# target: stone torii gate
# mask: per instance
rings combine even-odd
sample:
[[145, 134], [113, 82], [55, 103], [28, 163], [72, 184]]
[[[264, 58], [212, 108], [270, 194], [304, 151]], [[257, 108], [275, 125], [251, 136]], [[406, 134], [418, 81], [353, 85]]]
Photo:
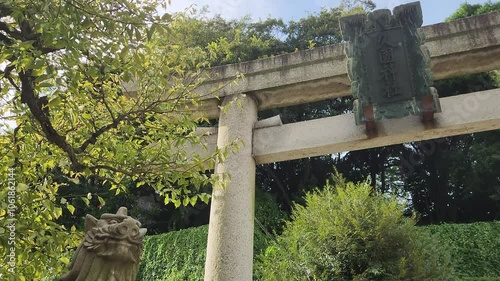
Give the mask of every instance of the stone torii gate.
[[[350, 83], [346, 73], [346, 60], [342, 45], [331, 45], [310, 50], [210, 69], [214, 78], [198, 88], [201, 93], [233, 80], [241, 73], [245, 73], [245, 79], [219, 92], [219, 96], [227, 110], [219, 112], [219, 99], [206, 97], [200, 109], [210, 118], [219, 118], [218, 132], [205, 138], [209, 153], [217, 147], [223, 147], [238, 139], [242, 145], [240, 149], [214, 168], [216, 173], [228, 173], [231, 177], [225, 189], [215, 188], [213, 192], [205, 270], [205, 281], [252, 281], [255, 186], [255, 165], [335, 153], [484, 131], [500, 129], [500, 90], [479, 92], [440, 99], [442, 111], [432, 123], [424, 124], [415, 116], [379, 122], [376, 136], [367, 137], [363, 126], [355, 126], [353, 114], [349, 114], [283, 125], [279, 119], [257, 121], [257, 114], [259, 110], [288, 106], [350, 95]], [[422, 27], [432, 59], [431, 69], [436, 80], [493, 70], [500, 68], [500, 13], [492, 13], [460, 20]]]

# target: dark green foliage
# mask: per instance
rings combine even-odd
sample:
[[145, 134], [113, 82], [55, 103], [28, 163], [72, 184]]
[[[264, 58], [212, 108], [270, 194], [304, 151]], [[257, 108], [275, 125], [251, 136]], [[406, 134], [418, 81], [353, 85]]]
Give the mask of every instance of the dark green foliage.
[[458, 10], [454, 12], [451, 16], [446, 19], [445, 21], [451, 21], [466, 17], [478, 15], [487, 13], [500, 10], [500, 2], [493, 2], [489, 1], [489, 2], [482, 4], [475, 4], [463, 3]]
[[220, 14], [208, 19], [203, 10], [189, 18], [185, 18], [186, 24], [183, 28], [182, 32], [189, 35], [184, 39], [188, 45], [200, 47], [206, 50], [210, 55], [207, 59], [212, 66], [242, 62], [291, 52], [341, 42], [341, 36], [337, 18], [350, 11], [361, 11], [374, 9], [375, 5], [371, 0], [342, 1], [339, 7], [328, 9], [324, 8], [318, 13], [314, 13], [295, 21], [285, 22], [280, 18], [270, 18], [253, 22], [250, 17], [244, 17], [238, 20], [226, 20]]
[[141, 261], [137, 281], [149, 281], [170, 280], [174, 281], [181, 280], [202, 280], [203, 266], [205, 261], [207, 236], [208, 226], [201, 226], [203, 227], [192, 228], [159, 235], [149, 236], [145, 239], [144, 253]]
[[255, 224], [255, 228], [260, 230], [268, 236], [281, 231], [282, 226], [285, 222], [288, 217], [286, 213], [278, 207], [276, 196], [271, 193], [258, 190], [256, 190], [256, 196], [255, 213], [256, 219]]
[[[500, 143], [500, 131], [492, 131], [413, 143], [411, 147], [407, 147], [400, 158], [405, 176], [405, 184], [404, 189], [411, 194], [412, 206], [419, 214], [423, 224], [449, 222], [450, 223], [460, 222], [489, 221], [500, 218], [499, 184], [497, 179], [500, 171], [500, 159], [498, 147]], [[493, 89], [499, 86], [498, 71], [494, 71], [439, 81], [435, 84], [440, 96], [444, 97]], [[465, 110], [461, 117], [465, 118], [474, 114], [474, 110]]]
[[340, 280], [433, 280], [440, 281], [447, 280], [451, 273], [450, 262], [446, 250], [428, 233], [416, 227], [414, 219], [403, 216], [404, 206], [401, 206], [395, 198], [373, 194], [372, 188], [366, 183], [357, 184], [347, 183], [342, 179], [337, 179], [336, 186], [327, 185], [323, 190], [308, 194], [305, 199], [307, 207], [296, 205], [292, 215], [293, 221], [287, 224], [283, 233], [272, 246], [267, 249], [256, 266], [260, 280]]
[[341, 8], [334, 8], [330, 9], [322, 9], [319, 13], [310, 15], [297, 21], [291, 21], [285, 29], [288, 36], [286, 40], [289, 51], [306, 49], [310, 47], [321, 46], [338, 43], [342, 40], [338, 20], [343, 11]]
[[455, 276], [463, 280], [500, 280], [500, 222], [495, 222], [491, 223], [455, 224], [449, 224], [429, 226], [425, 227], [441, 239], [440, 240], [447, 244], [450, 251], [454, 267]]
[[127, 207], [133, 217], [137, 215], [133, 210], [136, 205], [137, 197], [131, 192], [129, 192], [130, 188], [125, 189], [125, 191], [117, 195], [114, 190], [109, 190], [110, 185], [91, 177], [87, 178], [81, 177], [77, 180], [70, 180], [55, 169], [53, 173], [55, 179], [62, 184], [59, 188], [57, 194], [57, 203], [62, 207], [66, 205], [60, 202], [67, 202], [75, 207], [75, 211], [71, 213], [68, 211], [64, 211], [61, 217], [57, 218], [57, 222], [69, 229], [74, 225], [78, 229], [84, 229], [85, 215], [90, 214], [96, 217], [100, 217], [104, 213], [115, 213], [119, 207]]
[[444, 97], [475, 92], [493, 89], [498, 87], [500, 80], [499, 72], [497, 71], [488, 72], [475, 74], [466, 75], [454, 78], [436, 81], [434, 85], [438, 91], [440, 95], [440, 97]]
[[[146, 237], [144, 250], [138, 274], [137, 281], [198, 281], [203, 280], [203, 276], [206, 254], [208, 227], [207, 225], [198, 227]], [[256, 230], [254, 237], [254, 253], [260, 253], [268, 246], [268, 239], [260, 230]]]

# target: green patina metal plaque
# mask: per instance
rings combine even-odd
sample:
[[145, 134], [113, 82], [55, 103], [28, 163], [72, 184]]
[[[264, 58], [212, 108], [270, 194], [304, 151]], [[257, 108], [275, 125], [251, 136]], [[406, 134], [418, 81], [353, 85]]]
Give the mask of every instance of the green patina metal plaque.
[[433, 113], [441, 111], [437, 92], [432, 86], [433, 81], [430, 69], [430, 53], [424, 45], [424, 37], [419, 28], [422, 24], [422, 13], [419, 1], [396, 7], [391, 15], [391, 10], [384, 9], [373, 11], [367, 15], [361, 14], [344, 17], [339, 20], [344, 39], [347, 43], [345, 48], [348, 59], [348, 75], [352, 82], [352, 93], [355, 99], [354, 104], [355, 121], [357, 125], [365, 123], [369, 130], [375, 127], [374, 122], [383, 118], [400, 118], [410, 114], [419, 115], [425, 120], [433, 120]]

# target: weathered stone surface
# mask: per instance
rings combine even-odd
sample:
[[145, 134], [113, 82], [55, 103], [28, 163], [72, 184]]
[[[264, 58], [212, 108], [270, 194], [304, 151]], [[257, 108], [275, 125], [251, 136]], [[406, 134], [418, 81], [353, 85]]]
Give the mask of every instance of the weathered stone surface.
[[[348, 61], [345, 57], [343, 44], [336, 44], [252, 61], [212, 68], [213, 78], [204, 85], [198, 88], [199, 93], [207, 93], [211, 90], [229, 82], [241, 73], [245, 73], [245, 78], [237, 83], [226, 87], [217, 93], [220, 97], [241, 93], [253, 94], [258, 102], [259, 110], [288, 106], [346, 96], [351, 94], [351, 85], [345, 66]], [[431, 69], [435, 80], [437, 80], [498, 69], [500, 68], [500, 12], [486, 14], [462, 19], [447, 23], [443, 23], [422, 27], [422, 33], [425, 38], [425, 46], [429, 49], [431, 60]], [[209, 118], [218, 118], [219, 99], [206, 97], [203, 109]]]
[[317, 156], [365, 149], [409, 142], [426, 140], [492, 130], [500, 130], [500, 89], [485, 91], [443, 98], [440, 99], [443, 112], [436, 115], [432, 123], [423, 123], [413, 116], [396, 119], [383, 120], [377, 124], [377, 134], [373, 136], [367, 136], [363, 127], [352, 125], [353, 114], [347, 114], [331, 117], [254, 130], [254, 147], [253, 151], [257, 164], [263, 164]]
[[136, 220], [127, 215], [127, 209], [124, 207], [120, 207], [116, 214], [103, 214], [99, 220], [90, 215], [86, 215], [85, 228], [86, 233], [81, 245], [79, 246], [69, 267], [69, 272], [60, 278], [61, 281], [135, 281], [143, 246], [143, 239], [146, 232], [146, 228], [140, 228], [141, 224]]
[[[257, 164], [262, 164], [330, 154], [348, 151], [358, 150], [408, 142], [500, 129], [500, 89], [473, 93], [440, 99], [443, 112], [437, 116], [433, 122], [427, 125], [423, 124], [413, 116], [397, 120], [387, 120], [378, 124], [377, 135], [369, 138], [362, 127], [352, 126], [353, 113], [331, 117], [289, 124], [279, 125], [254, 129], [253, 142], [253, 154]], [[207, 138], [205, 151], [200, 148], [194, 150], [204, 156], [214, 152], [216, 147], [217, 132]], [[206, 169], [213, 169], [212, 165]]]
[[374, 122], [383, 119], [399, 118], [409, 115], [420, 115], [426, 121], [432, 120], [434, 113], [441, 111], [439, 100], [436, 89], [432, 88], [433, 80], [430, 68], [430, 55], [427, 47], [423, 46], [424, 36], [420, 29], [423, 19], [420, 2], [415, 2], [397, 6], [392, 15], [390, 10], [384, 9], [373, 11], [367, 15], [360, 14], [343, 17], [339, 20], [344, 40], [348, 41], [345, 46], [345, 51], [347, 58], [348, 75], [351, 80], [351, 88], [354, 99], [354, 109], [355, 123], [359, 125], [366, 123], [367, 129], [375, 127]]
[[225, 188], [215, 187], [212, 194], [205, 271], [205, 281], [252, 281], [253, 245], [255, 187], [255, 161], [252, 154], [252, 138], [254, 125], [257, 120], [257, 106], [255, 100], [250, 96], [243, 94], [224, 98], [224, 106], [228, 106], [220, 116], [217, 146], [224, 147], [236, 142], [240, 148], [233, 153], [229, 153], [226, 159], [216, 164], [215, 173], [230, 175]]

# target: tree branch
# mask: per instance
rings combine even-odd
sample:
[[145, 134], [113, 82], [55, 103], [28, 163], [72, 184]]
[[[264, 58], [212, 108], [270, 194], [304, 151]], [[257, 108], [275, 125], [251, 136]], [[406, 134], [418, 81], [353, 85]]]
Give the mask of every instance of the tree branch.
[[102, 101], [105, 106], [107, 110], [110, 115], [110, 116], [114, 123], [115, 121], [116, 123], [116, 119], [113, 113], [113, 112], [108, 104], [106, 100], [105, 95], [103, 88], [103, 87], [102, 83], [99, 88], [99, 92], [101, 95]]
[[124, 114], [120, 115], [111, 123], [107, 125], [102, 127], [98, 130], [96, 131], [86, 140], [83, 143], [76, 151], [77, 153], [81, 153], [85, 151], [89, 145], [94, 144], [97, 142], [98, 137], [110, 130], [113, 129], [117, 128], [121, 121], [124, 121], [128, 119], [130, 115], [130, 113], [128, 114]]
[[19, 92], [21, 92], [21, 88], [15, 82], [11, 75], [10, 75], [12, 71], [15, 67], [13, 66], [8, 66], [4, 69], [6, 70], [3, 72], [4, 75], [13, 87]]
[[[41, 41], [41, 34], [33, 32], [31, 27], [27, 21], [23, 21], [19, 24], [21, 24], [21, 31], [16, 30], [11, 28], [7, 23], [0, 21], [0, 31], [3, 31], [7, 36], [1, 33], [0, 34], [0, 40], [4, 41], [7, 45], [11, 45], [14, 43], [14, 39], [22, 41], [26, 41], [33, 40], [35, 41], [33, 47], [38, 50], [43, 54], [48, 54], [62, 49], [64, 48], [44, 47]], [[2, 6], [0, 6], [1, 11]], [[6, 36], [12, 37], [10, 38]]]
[[[21, 33], [20, 32], [16, 30], [12, 30], [7, 23], [3, 22], [0, 22], [0, 30], [5, 32], [6, 34], [15, 39], [19, 40], [23, 40], [23, 37]], [[12, 41], [12, 39], [8, 38], [8, 39]]]
[[22, 85], [21, 94], [21, 103], [27, 104], [30, 110], [30, 111], [41, 127], [43, 132], [49, 141], [63, 150], [68, 156], [72, 164], [72, 169], [75, 171], [82, 171], [84, 167], [78, 160], [75, 152], [71, 145], [55, 130], [48, 117], [43, 110], [43, 106], [38, 97], [35, 96], [34, 82], [34, 78], [29, 71], [28, 72], [20, 73], [19, 76]]
[[5, 34], [0, 33], [0, 42], [3, 42], [7, 45], [11, 45], [13, 43], [11, 39], [4, 35]]
[[120, 173], [131, 177], [136, 175], [135, 171], [129, 171], [122, 169], [110, 166], [104, 165], [95, 165], [97, 166], [88, 167], [92, 170], [98, 170], [102, 169]]
[[[167, 101], [163, 100], [159, 100], [152, 102], [146, 107], [118, 115], [111, 123], [107, 125], [102, 127], [96, 131], [86, 140], [82, 144], [75, 152], [77, 153], [81, 153], [85, 151], [89, 145], [96, 144], [98, 137], [112, 129], [118, 128], [119, 123], [123, 121], [130, 120], [133, 114], [142, 114], [146, 112], [154, 112], [159, 113], [153, 109], [158, 105]], [[178, 98], [176, 102], [180, 102]], [[161, 113], [167, 113], [166, 111]]]
[[[149, 23], [148, 22], [144, 23], [144, 22], [131, 22], [121, 20], [118, 18], [111, 16], [113, 15], [110, 16], [103, 14], [96, 13], [89, 10], [85, 9], [84, 5], [82, 5], [76, 1], [67, 1], [66, 3], [78, 10], [89, 15], [101, 18], [102, 19], [111, 21], [124, 24], [125, 24], [145, 25]], [[133, 14], [134, 13], [132, 10], [128, 10], [129, 12]]]

